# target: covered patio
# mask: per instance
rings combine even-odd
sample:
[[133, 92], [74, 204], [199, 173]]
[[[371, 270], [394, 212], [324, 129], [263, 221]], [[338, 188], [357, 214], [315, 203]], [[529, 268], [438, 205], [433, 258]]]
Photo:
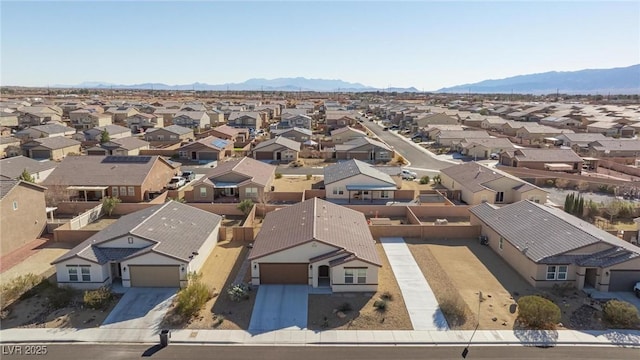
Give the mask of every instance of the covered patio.
[[231, 202], [231, 203], [239, 201], [239, 191], [237, 183], [219, 182], [214, 182], [214, 202]]
[[78, 195], [70, 196], [71, 200], [80, 201], [101, 201], [106, 195], [106, 191], [108, 188], [108, 186], [70, 186], [66, 188], [67, 190], [76, 191]]
[[349, 195], [348, 199], [348, 203], [350, 203], [354, 200], [360, 202], [368, 202], [372, 204], [374, 203], [374, 200], [386, 202], [391, 201], [395, 198], [395, 192], [398, 188], [394, 186], [385, 186], [363, 185], [355, 185], [347, 185], [346, 189]]

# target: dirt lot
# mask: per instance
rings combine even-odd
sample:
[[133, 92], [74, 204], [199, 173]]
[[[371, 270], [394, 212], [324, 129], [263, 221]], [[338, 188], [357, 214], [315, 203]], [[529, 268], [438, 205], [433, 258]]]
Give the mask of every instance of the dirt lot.
[[312, 185], [322, 180], [322, 177], [314, 176], [309, 180], [306, 179], [306, 176], [298, 176], [294, 177], [290, 176], [283, 176], [282, 178], [274, 180], [274, 186], [276, 192], [302, 192], [306, 190], [311, 190]]
[[[403, 298], [390, 265], [381, 244], [377, 243], [376, 246], [382, 262], [383, 266], [379, 273], [379, 279], [378, 292], [374, 294], [370, 293], [341, 293], [329, 295], [309, 295], [308, 328], [312, 330], [338, 329], [345, 330], [408, 330], [412, 329], [410, 318], [406, 309]], [[392, 300], [388, 301], [388, 309], [384, 312], [378, 311], [372, 304], [388, 291]], [[352, 310], [344, 312], [345, 317], [341, 318], [333, 311], [340, 308], [347, 302]]]
[[[255, 298], [255, 292], [251, 292], [249, 300], [237, 303], [230, 301], [225, 291], [234, 281], [249, 250], [243, 242], [224, 241], [218, 244], [203, 266], [201, 271], [203, 275], [202, 280], [214, 291], [214, 297], [209, 300], [197, 316], [187, 324], [177, 324], [166, 318], [166, 324], [173, 328], [202, 329], [219, 329], [232, 330], [247, 329], [249, 324]], [[248, 271], [243, 281], [248, 282], [250, 275]], [[221, 315], [224, 320], [218, 324]]]

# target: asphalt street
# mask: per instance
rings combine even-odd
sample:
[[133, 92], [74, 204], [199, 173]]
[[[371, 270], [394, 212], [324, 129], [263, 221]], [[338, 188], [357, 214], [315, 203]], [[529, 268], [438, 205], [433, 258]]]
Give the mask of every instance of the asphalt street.
[[[171, 344], [163, 349], [158, 345], [131, 345], [111, 344], [97, 345], [81, 344], [67, 345], [63, 344], [53, 345], [46, 345], [45, 354], [35, 355], [25, 355], [28, 345], [10, 345], [2, 344], [2, 359], [34, 359], [41, 358], [51, 360], [86, 359], [105, 359], [112, 360], [142, 358], [163, 359], [223, 359], [227, 360], [246, 359], [275, 360], [315, 360], [338, 359], [384, 360], [395, 359], [411, 360], [436, 359], [462, 359], [463, 346], [414, 347], [364, 346], [351, 347], [331, 346], [282, 346], [212, 346]], [[545, 359], [590, 359], [625, 360], [638, 358], [638, 349], [614, 347], [596, 347], [564, 346], [547, 348], [512, 346], [495, 347], [483, 346], [471, 346], [466, 359], [515, 359], [522, 360]], [[14, 354], [19, 349], [15, 346], [20, 346], [19, 354]]]

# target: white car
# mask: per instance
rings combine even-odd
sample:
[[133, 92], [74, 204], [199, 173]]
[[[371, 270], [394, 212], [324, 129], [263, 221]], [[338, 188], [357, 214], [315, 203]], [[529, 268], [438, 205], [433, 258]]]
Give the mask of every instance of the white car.
[[167, 186], [168, 189], [178, 189], [186, 184], [186, 180], [185, 178], [176, 176], [177, 177], [172, 177], [170, 181]]
[[417, 173], [414, 172], [407, 169], [402, 169], [400, 174], [402, 178], [403, 179], [407, 180], [412, 180], [417, 178]]
[[640, 282], [637, 282], [634, 287], [634, 292], [637, 297], [640, 298]]

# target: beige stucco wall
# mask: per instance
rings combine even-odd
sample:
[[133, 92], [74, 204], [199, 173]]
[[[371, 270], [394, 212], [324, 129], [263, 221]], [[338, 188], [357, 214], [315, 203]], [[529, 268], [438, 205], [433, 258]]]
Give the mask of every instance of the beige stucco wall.
[[[46, 225], [45, 197], [42, 191], [26, 187], [29, 185], [16, 185], [5, 197], [0, 200], [0, 218], [2, 222], [0, 226], [0, 256], [3, 256], [35, 239], [40, 236]], [[14, 200], [17, 205], [17, 210], [13, 209]]]
[[198, 255], [194, 255], [194, 257], [189, 264], [188, 271], [191, 272], [199, 272], [217, 244], [220, 227], [218, 224], [214, 230], [207, 238], [206, 240], [198, 250], [197, 248]]
[[[112, 280], [110, 272], [110, 267], [109, 263], [101, 265], [80, 258], [74, 257], [56, 265], [56, 276], [58, 285], [70, 286], [79, 289], [94, 289], [111, 284]], [[67, 265], [89, 265], [90, 267], [91, 282], [85, 282], [81, 281], [75, 282], [70, 282], [67, 267]], [[78, 279], [82, 278], [81, 270], [78, 267]]]
[[[379, 267], [373, 265], [359, 260], [356, 260], [331, 268], [331, 276], [332, 290], [335, 292], [362, 291], [376, 291], [378, 283], [378, 273]], [[366, 284], [346, 284], [344, 280], [345, 268], [367, 268], [366, 277]]]
[[517, 202], [523, 200], [530, 200], [536, 202], [536, 198], [538, 203], [542, 204], [546, 203], [547, 198], [549, 193], [541, 189], [534, 189], [524, 192], [520, 192], [514, 191], [514, 198], [513, 202]]
[[[362, 174], [360, 174], [329, 184], [325, 185], [326, 193], [326, 198], [333, 199], [349, 199], [349, 192], [346, 188], [347, 185], [357, 185], [380, 186], [394, 186], [387, 183]], [[367, 199], [373, 198], [374, 199], [380, 199], [380, 191], [369, 191], [369, 196]], [[344, 194], [333, 194], [334, 189], [342, 189]], [[389, 200], [393, 200], [394, 196], [393, 191], [389, 191]]]

